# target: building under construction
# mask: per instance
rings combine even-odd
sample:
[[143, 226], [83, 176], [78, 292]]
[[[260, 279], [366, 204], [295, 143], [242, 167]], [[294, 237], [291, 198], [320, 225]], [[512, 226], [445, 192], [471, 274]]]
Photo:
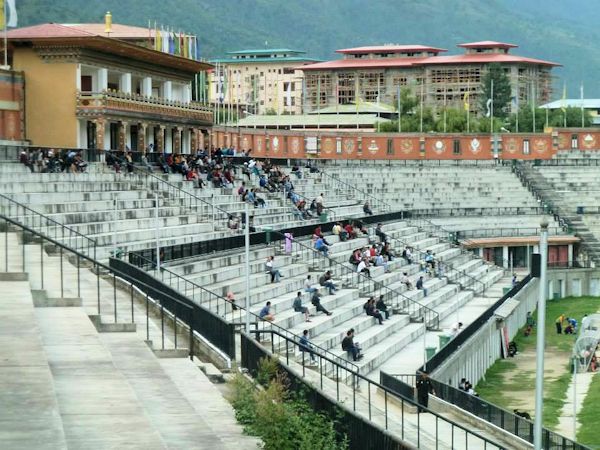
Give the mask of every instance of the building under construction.
[[305, 87], [304, 112], [331, 106], [365, 102], [379, 102], [390, 105], [396, 105], [400, 91], [407, 90], [425, 106], [438, 111], [444, 108], [465, 108], [475, 115], [480, 113], [480, 97], [483, 91], [482, 79], [491, 64], [499, 64], [510, 79], [512, 90], [511, 112], [526, 104], [541, 104], [550, 100], [552, 92], [551, 69], [560, 65], [553, 62], [513, 55], [509, 51], [517, 45], [492, 41], [483, 41], [457, 45], [465, 50], [461, 55], [441, 55], [446, 49], [417, 45], [389, 45], [336, 50], [343, 55], [342, 59], [306, 65], [301, 68], [304, 73]]

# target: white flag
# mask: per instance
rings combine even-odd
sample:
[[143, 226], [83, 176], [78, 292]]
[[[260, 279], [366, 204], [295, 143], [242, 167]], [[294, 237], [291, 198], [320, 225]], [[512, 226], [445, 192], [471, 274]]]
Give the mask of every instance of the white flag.
[[490, 117], [491, 115], [491, 113], [492, 99], [488, 99], [486, 104], [487, 108], [486, 117]]
[[8, 27], [17, 27], [18, 19], [17, 12], [15, 4], [15, 0], [4, 0], [6, 1], [6, 5], [5, 14], [8, 14], [8, 20], [5, 16], [5, 20], [7, 20], [6, 25]]

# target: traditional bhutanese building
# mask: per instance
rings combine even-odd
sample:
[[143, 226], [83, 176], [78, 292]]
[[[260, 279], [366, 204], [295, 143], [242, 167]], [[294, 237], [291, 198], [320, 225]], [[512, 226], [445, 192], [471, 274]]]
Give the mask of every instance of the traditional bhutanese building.
[[479, 113], [482, 89], [481, 80], [491, 64], [499, 64], [508, 76], [512, 87], [512, 111], [520, 105], [533, 102], [537, 104], [549, 101], [552, 91], [551, 69], [559, 64], [547, 61], [514, 55], [509, 51], [517, 45], [492, 41], [463, 43], [457, 46], [464, 49], [464, 54], [444, 55], [445, 49], [420, 45], [387, 45], [352, 48], [337, 50], [344, 58], [299, 67], [304, 72], [306, 96], [305, 102], [309, 110], [364, 101], [397, 105], [398, 91], [409, 90], [419, 101], [423, 98], [424, 105], [439, 109], [443, 107], [463, 108], [466, 103], [472, 113]]
[[210, 76], [210, 98], [212, 103], [222, 105], [227, 108], [231, 105], [236, 114], [245, 115], [244, 112], [252, 114], [264, 114], [268, 112], [280, 114], [302, 114], [302, 71], [297, 67], [319, 61], [306, 57], [303, 51], [287, 49], [263, 49], [261, 50], [241, 50], [227, 53], [227, 57], [210, 61], [217, 66]]
[[197, 74], [211, 68], [210, 64], [187, 57], [170, 54], [154, 49], [155, 31], [147, 29], [113, 24], [108, 33], [105, 24], [61, 24], [49, 23], [11, 30], [7, 34], [10, 65], [15, 73], [22, 75], [25, 87], [24, 114], [24, 136], [34, 145], [73, 148], [122, 149], [143, 150], [150, 144], [157, 150], [188, 152], [203, 146], [212, 122], [211, 108], [193, 101], [192, 83]]

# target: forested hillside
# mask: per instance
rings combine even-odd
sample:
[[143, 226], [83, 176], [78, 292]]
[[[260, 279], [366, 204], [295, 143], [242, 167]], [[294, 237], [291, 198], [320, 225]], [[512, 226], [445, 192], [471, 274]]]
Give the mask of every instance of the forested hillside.
[[578, 0], [574, 2], [559, 0], [277, 0], [17, 0], [21, 26], [43, 22], [81, 22], [102, 21], [106, 9], [112, 12], [114, 22], [145, 26], [156, 21], [174, 29], [193, 32], [199, 35], [203, 57], [213, 57], [229, 50], [262, 47], [288, 47], [306, 50], [313, 57], [334, 58], [334, 49], [351, 46], [387, 43], [420, 43], [443, 47], [454, 53], [460, 51], [454, 46], [460, 42], [489, 39], [511, 42], [521, 45], [515, 53], [561, 62], [565, 67], [556, 71], [559, 96], [562, 91], [562, 81], [566, 80], [570, 96], [578, 96], [580, 81], [585, 81], [586, 96], [600, 96], [600, 88], [597, 81], [600, 70], [600, 30], [595, 26], [600, 18], [600, 3], [596, 0]]

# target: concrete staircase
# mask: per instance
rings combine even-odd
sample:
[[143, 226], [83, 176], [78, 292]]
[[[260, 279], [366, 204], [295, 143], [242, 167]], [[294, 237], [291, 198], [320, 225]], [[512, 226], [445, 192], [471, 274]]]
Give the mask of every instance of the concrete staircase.
[[[25, 273], [21, 272], [19, 237], [11, 233], [8, 247], [9, 265], [0, 275], [3, 300], [0, 304], [0, 357], [2, 414], [0, 443], [3, 448], [19, 449], [34, 448], [133, 448], [146, 449], [191, 448], [255, 449], [258, 440], [243, 435], [235, 420], [232, 409], [219, 392], [193, 362], [186, 358], [159, 359], [145, 342], [144, 321], [140, 319], [138, 331], [99, 333], [89, 316], [97, 297], [93, 295], [95, 278], [86, 268], [83, 272], [81, 295], [78, 306], [58, 307], [56, 302], [45, 302], [39, 299], [40, 285], [39, 262], [33, 256], [39, 253], [39, 245], [26, 244]], [[46, 298], [56, 298], [61, 293], [57, 283], [51, 283], [60, 267], [58, 259], [47, 254], [44, 267]], [[67, 277], [74, 276], [73, 266], [65, 262], [63, 268]], [[69, 289], [62, 292], [65, 297], [74, 293], [71, 283]], [[123, 297], [128, 297], [127, 292], [118, 292]], [[3, 242], [0, 246], [3, 255], [5, 250]]]

